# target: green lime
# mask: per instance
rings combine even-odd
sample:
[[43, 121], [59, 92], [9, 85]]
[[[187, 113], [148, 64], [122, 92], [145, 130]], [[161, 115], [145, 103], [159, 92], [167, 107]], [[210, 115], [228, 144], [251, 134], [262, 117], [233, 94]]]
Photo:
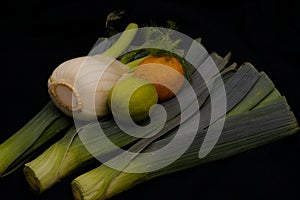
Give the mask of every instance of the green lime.
[[114, 116], [121, 120], [126, 122], [130, 117], [136, 122], [140, 122], [144, 120], [149, 117], [149, 112], [150, 108], [158, 102], [158, 96], [155, 88], [153, 84], [144, 79], [135, 77], [131, 77], [120, 81], [110, 90], [108, 97], [108, 103], [109, 109], [113, 112]]

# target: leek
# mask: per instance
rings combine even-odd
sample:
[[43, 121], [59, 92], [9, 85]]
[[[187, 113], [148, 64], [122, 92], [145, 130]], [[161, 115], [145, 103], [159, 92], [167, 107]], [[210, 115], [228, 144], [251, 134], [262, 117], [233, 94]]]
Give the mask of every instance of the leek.
[[[81, 132], [87, 132], [90, 134], [96, 133], [97, 129], [98, 123], [90, 123], [84, 127], [78, 132], [75, 127], [71, 127], [63, 138], [49, 147], [49, 148], [33, 160], [25, 164], [23, 171], [24, 175], [32, 190], [36, 193], [41, 193], [48, 189], [58, 182], [64, 177], [94, 161], [93, 155], [101, 156], [114, 150], [111, 147], [104, 143], [101, 137], [93, 138], [90, 141], [100, 145], [92, 152], [87, 150], [78, 135]], [[111, 120], [106, 121], [100, 121], [101, 125], [109, 138], [115, 143], [122, 147], [132, 142], [136, 139], [123, 133]]]
[[[299, 128], [298, 124], [284, 97], [281, 97], [276, 89], [264, 72], [259, 72], [249, 63], [244, 63], [238, 70], [225, 81], [228, 102], [226, 120], [221, 136], [213, 150], [206, 157], [199, 159], [199, 150], [205, 139], [211, 140], [216, 136], [210, 135], [207, 139], [205, 135], [209, 126], [213, 126], [215, 122], [208, 124], [210, 101], [206, 100], [200, 110], [203, 117], [200, 122], [200, 128], [195, 139], [189, 148], [180, 158], [170, 165], [166, 167], [156, 171], [145, 173], [131, 173], [125, 172], [135, 170], [140, 171], [142, 170], [147, 171], [148, 167], [160, 165], [164, 160], [153, 162], [140, 159], [139, 154], [126, 163], [120, 163], [124, 169], [120, 171], [110, 168], [104, 164], [85, 173], [74, 179], [71, 183], [74, 199], [106, 199], [131, 188], [138, 184], [156, 177], [197, 166], [205, 163], [225, 158], [268, 143], [297, 132]], [[161, 137], [150, 143], [145, 142], [145, 146], [138, 145], [141, 152], [152, 152], [163, 147], [169, 143], [176, 134], [177, 129], [173, 129], [168, 132], [167, 136]], [[117, 156], [106, 162], [118, 162], [118, 156]], [[171, 150], [168, 155], [170, 159], [175, 155]], [[181, 125], [189, 126], [190, 120], [188, 120]], [[218, 92], [218, 84], [214, 88], [214, 92]], [[187, 132], [186, 137], [192, 137], [192, 134]], [[184, 145], [179, 140], [177, 147]], [[143, 143], [142, 139], [139, 143]], [[135, 143], [132, 148], [136, 145]]]
[[36, 152], [42, 148], [40, 147], [45, 147], [47, 142], [51, 138], [60, 133], [64, 129], [65, 129], [71, 125], [71, 120], [62, 113], [56, 108], [52, 102], [50, 102], [28, 122], [19, 130], [0, 145], [0, 176], [4, 176], [9, 174], [16, 170], [21, 164], [29, 160], [31, 153], [28, 154], [27, 152]]
[[[96, 168], [96, 169], [76, 178], [72, 183], [73, 194], [75, 199], [90, 199], [91, 194], [86, 192], [86, 186], [89, 185], [89, 181], [93, 181], [95, 184], [95, 177], [102, 177], [104, 181], [109, 182], [108, 188], [104, 188], [103, 185], [95, 185], [94, 190], [98, 193], [103, 193], [96, 199], [106, 199], [132, 188], [136, 185], [154, 178], [167, 174], [173, 173], [195, 167], [210, 162], [226, 158], [277, 140], [297, 132], [300, 129], [294, 116], [290, 111], [284, 99], [281, 99], [277, 105], [271, 104], [243, 113], [234, 115], [227, 118], [223, 133], [213, 151], [204, 158], [198, 159], [199, 145], [202, 142], [205, 131], [199, 132], [192, 145], [182, 157], [169, 166], [158, 171], [147, 173], [136, 173], [118, 172], [103, 165], [100, 170]], [[151, 144], [146, 150], [151, 151], [166, 145], [169, 142], [168, 138]], [[128, 166], [128, 168], [138, 168], [145, 167], [144, 163], [140, 163], [137, 157]], [[113, 172], [116, 176], [110, 180], [107, 180]], [[273, 111], [277, 109], [277, 113]], [[155, 165], [158, 163], [150, 163]], [[90, 177], [92, 173], [94, 177]], [[272, 116], [269, 115], [271, 111]]]

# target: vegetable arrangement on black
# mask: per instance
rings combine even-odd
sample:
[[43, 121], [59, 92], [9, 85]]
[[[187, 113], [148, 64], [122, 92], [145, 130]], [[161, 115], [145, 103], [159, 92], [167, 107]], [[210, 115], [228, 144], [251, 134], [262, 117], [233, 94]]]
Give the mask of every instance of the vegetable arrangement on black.
[[[299, 129], [298, 123], [285, 98], [280, 93], [266, 74], [257, 70], [251, 63], [245, 63], [238, 67], [236, 63], [230, 63], [230, 53], [224, 57], [212, 52], [210, 56], [219, 70], [226, 90], [227, 102], [226, 118], [224, 128], [216, 145], [206, 157], [199, 159], [198, 154], [206, 134], [208, 127], [214, 123], [209, 121], [211, 104], [208, 89], [200, 74], [196, 70], [198, 66], [192, 66], [182, 58], [179, 50], [177, 55], [171, 54], [167, 51], [157, 50], [145, 45], [141, 46], [140, 50], [123, 53], [130, 44], [135, 36], [138, 25], [132, 22], [115, 43], [108, 41], [107, 49], [102, 53], [88, 57], [88, 63], [85, 57], [68, 61], [62, 64], [71, 70], [58, 68], [49, 79], [49, 93], [52, 99], [38, 114], [21, 129], [0, 145], [0, 173], [2, 177], [8, 175], [20, 167], [24, 167], [24, 175], [32, 190], [36, 193], [41, 193], [49, 189], [63, 178], [75, 171], [93, 162], [98, 162], [93, 155], [102, 156], [108, 155], [114, 151], [99, 138], [91, 138], [90, 143], [96, 145], [92, 152], [86, 149], [79, 136], [79, 132], [91, 133], [96, 132], [98, 123], [105, 129], [106, 136], [120, 147], [127, 148], [136, 152], [149, 152], [161, 148], [169, 143], [176, 134], [179, 126], [188, 126], [195, 116], [192, 112], [181, 125], [180, 120], [181, 112], [177, 109], [176, 97], [160, 102], [168, 112], [167, 122], [159, 134], [151, 138], [138, 139], [127, 135], [119, 128], [112, 117], [107, 104], [107, 97], [112, 88], [119, 80], [123, 74], [127, 74], [126, 78], [130, 78], [140, 62], [150, 56], [167, 57], [173, 57], [179, 60], [183, 67], [186, 77], [190, 82], [196, 94], [202, 118], [199, 122], [199, 129], [193, 143], [181, 157], [169, 166], [153, 172], [141, 173], [129, 173], [112, 169], [103, 164], [90, 171], [84, 173], [73, 180], [71, 184], [74, 199], [106, 199], [131, 188], [140, 183], [160, 176], [228, 157], [296, 133]], [[86, 124], [79, 130], [74, 126], [72, 116], [89, 121], [91, 111], [84, 106], [88, 105], [74, 84], [74, 68], [86, 64], [92, 68], [91, 72], [85, 72], [95, 74], [95, 68], [102, 65], [98, 61], [112, 63], [117, 68], [115, 72], [107, 72], [114, 80], [107, 83], [99, 81], [99, 88], [106, 84], [105, 91], [101, 90], [106, 96], [100, 96], [99, 111], [96, 111], [99, 122]], [[167, 33], [162, 33], [155, 41], [163, 41], [173, 50], [178, 48], [178, 41], [173, 41]], [[138, 155], [124, 164], [124, 169], [129, 168], [133, 169], [144, 167]], [[48, 142], [55, 136], [64, 133], [64, 137], [50, 146], [44, 151], [40, 151], [41, 147]], [[177, 95], [188, 95], [188, 90], [183, 86]], [[154, 26], [150, 34], [161, 33]], [[217, 74], [211, 74], [209, 80], [213, 81]], [[188, 104], [183, 110], [190, 111]], [[191, 137], [190, 133], [186, 132], [186, 138]], [[213, 90], [217, 95], [218, 87]], [[104, 73], [101, 68], [99, 74]], [[159, 163], [150, 163], [154, 166]], [[109, 157], [112, 161], [115, 157]], [[201, 60], [206, 61], [204, 56]], [[197, 42], [202, 42], [198, 38]], [[170, 152], [170, 157], [174, 156]], [[66, 80], [70, 82], [62, 82]]]

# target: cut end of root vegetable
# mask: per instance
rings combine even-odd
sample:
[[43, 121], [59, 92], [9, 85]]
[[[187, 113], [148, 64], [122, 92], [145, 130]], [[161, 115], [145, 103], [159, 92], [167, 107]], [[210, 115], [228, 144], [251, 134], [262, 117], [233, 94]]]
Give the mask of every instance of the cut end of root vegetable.
[[55, 102], [60, 105], [59, 106], [64, 108], [68, 110], [69, 111], [79, 111], [82, 109], [82, 105], [79, 94], [78, 93], [74, 87], [72, 85], [65, 82], [61, 82], [49, 81], [49, 92], [52, 99], [53, 97], [54, 102]]
[[26, 180], [30, 186], [33, 192], [38, 194], [39, 193], [40, 193], [41, 184], [39, 180], [36, 176], [34, 171], [29, 167], [27, 167], [25, 166], [23, 170], [24, 175]]
[[[122, 63], [116, 60], [129, 46], [136, 34], [138, 26], [134, 23], [130, 23], [113, 45], [100, 54], [93, 52], [94, 56], [83, 56], [66, 61], [59, 65], [53, 72], [48, 83], [48, 89], [51, 97], [55, 105], [67, 115], [81, 120], [88, 121], [103, 117], [109, 114], [107, 103], [107, 96], [109, 91], [120, 78], [123, 75], [129, 71], [129, 67]], [[77, 111], [75, 115], [73, 117], [74, 111]]]
[[109, 91], [122, 76], [129, 71], [129, 67], [113, 58], [103, 55], [80, 57], [64, 62], [55, 69], [48, 81], [48, 92], [55, 105], [63, 112], [70, 117], [73, 117], [80, 120], [88, 121], [105, 116], [109, 113], [107, 102], [107, 96]]
[[84, 199], [82, 193], [80, 186], [78, 185], [79, 183], [78, 184], [75, 180], [73, 181], [72, 181], [71, 185], [73, 198], [76, 200], [82, 200]]

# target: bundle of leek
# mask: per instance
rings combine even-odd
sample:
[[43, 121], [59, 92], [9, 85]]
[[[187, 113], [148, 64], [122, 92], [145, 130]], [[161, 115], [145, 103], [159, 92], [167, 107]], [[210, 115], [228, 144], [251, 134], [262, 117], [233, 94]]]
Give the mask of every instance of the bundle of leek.
[[[245, 63], [238, 68], [235, 63], [227, 67], [230, 54], [223, 58], [212, 52], [211, 57], [220, 71], [225, 85], [227, 100], [227, 108], [225, 126], [216, 146], [206, 157], [199, 159], [198, 153], [203, 141], [210, 142], [216, 135], [206, 136], [207, 130], [219, 121], [210, 121], [211, 96], [222, 99], [218, 90], [220, 85], [214, 82], [219, 76], [214, 70], [206, 72], [208, 82], [205, 82], [195, 68], [191, 69], [192, 88], [196, 95], [196, 100], [200, 107], [201, 117], [197, 134], [192, 144], [182, 156], [169, 166], [153, 172], [141, 173], [128, 173], [128, 171], [147, 171], [148, 167], [160, 165], [160, 162], [147, 163], [139, 156], [138, 152], [151, 152], [164, 146], [172, 140], [180, 126], [190, 126], [196, 115], [193, 109], [193, 102], [188, 102], [179, 110], [176, 98], [162, 103], [167, 112], [167, 120], [163, 129], [153, 137], [142, 139], [138, 139], [125, 134], [117, 125], [112, 118], [105, 118], [96, 123], [90, 123], [77, 130], [73, 126], [63, 138], [54, 144], [35, 159], [25, 165], [24, 172], [26, 179], [31, 187], [36, 193], [40, 193], [48, 189], [64, 177], [92, 162], [97, 162], [96, 157], [106, 157], [107, 164], [117, 162], [122, 154], [118, 155], [114, 148], [107, 144], [97, 133], [99, 124], [110, 140], [119, 147], [129, 148], [129, 150], [138, 154], [124, 163], [120, 163], [122, 169], [118, 171], [103, 165], [85, 173], [75, 179], [72, 183], [74, 198], [79, 199], [102, 199], [110, 197], [132, 187], [136, 184], [165, 174], [174, 172], [233, 155], [241, 152], [275, 140], [296, 132], [299, 128], [296, 120], [285, 100], [276, 89], [271, 81], [264, 72], [259, 72], [249, 63]], [[199, 66], [213, 64], [207, 59], [208, 55], [196, 55]], [[184, 97], [190, 93], [189, 89], [184, 89], [178, 94]], [[193, 134], [187, 131], [183, 139], [190, 140]], [[88, 139], [82, 142], [80, 135], [89, 135]], [[207, 83], [213, 85], [213, 91], [207, 90]], [[176, 156], [170, 151], [167, 159], [172, 159]], [[150, 134], [154, 130], [150, 129], [140, 135]], [[183, 123], [181, 123], [182, 110], [185, 115]], [[137, 60], [131, 62], [126, 64], [134, 66]], [[178, 142], [178, 148], [185, 144]], [[86, 144], [91, 148], [86, 149]]]
[[[35, 193], [41, 193], [48, 189], [65, 177], [73, 173], [87, 165], [93, 163], [98, 162], [93, 156], [104, 156], [112, 152], [114, 148], [107, 144], [102, 136], [100, 138], [97, 134], [99, 125], [97, 121], [86, 125], [77, 131], [75, 127], [70, 128], [66, 134], [62, 139], [55, 143], [33, 160], [25, 164], [24, 171], [25, 178]], [[108, 138], [115, 144], [121, 147], [128, 146], [138, 139], [125, 134], [111, 118], [107, 118], [99, 121], [100, 125]], [[169, 127], [162, 132], [165, 133], [172, 127], [179, 125], [179, 121], [175, 121], [175, 124], [173, 118], [180, 116], [180, 111], [176, 107], [176, 103], [174, 106], [174, 101], [164, 103], [164, 107], [169, 111], [167, 126]], [[223, 58], [212, 52], [211, 56], [218, 65], [219, 69], [223, 69], [228, 62], [230, 57], [230, 54]], [[90, 135], [88, 143], [94, 147], [87, 150], [85, 146], [86, 144], [82, 142], [80, 135], [85, 133]], [[199, 97], [199, 101], [205, 102], [204, 101], [208, 94], [200, 93], [206, 89], [203, 86], [197, 90]], [[196, 85], [202, 80], [198, 78], [197, 80], [195, 77], [194, 84]]]
[[[218, 131], [206, 138], [207, 129], [219, 121], [209, 122], [209, 107], [211, 106], [210, 97], [204, 100], [200, 109], [202, 118], [199, 124], [199, 129], [195, 138], [190, 146], [181, 157], [171, 164], [158, 170], [150, 171], [149, 168], [155, 168], [162, 165], [166, 160], [165, 158], [160, 160], [146, 159], [139, 154], [123, 163], [118, 162], [123, 155], [117, 155], [98, 167], [79, 176], [71, 182], [74, 199], [106, 199], [131, 188], [136, 185], [156, 177], [186, 169], [217, 160], [222, 159], [271, 142], [295, 133], [299, 130], [298, 122], [289, 107], [284, 96], [282, 96], [268, 77], [264, 72], [259, 72], [249, 63], [245, 63], [236, 70], [223, 70], [223, 79], [225, 83], [227, 98], [227, 110], [225, 124], [217, 143], [207, 156], [199, 158], [199, 152], [205, 140], [212, 143]], [[147, 139], [143, 139], [133, 145], [128, 149], [134, 152], [140, 152], [144, 153], [151, 152], [154, 154], [155, 150], [162, 148], [170, 143], [177, 133], [179, 127], [173, 127], [167, 134], [162, 137], [158, 137], [151, 141]], [[193, 137], [193, 133], [186, 132], [182, 141], [177, 141], [176, 148], [184, 148], [184, 144], [183, 140], [188, 140]], [[191, 115], [191, 117], [179, 126], [190, 126], [195, 115]], [[172, 150], [168, 151], [167, 159], [173, 160], [177, 155]], [[109, 167], [113, 163], [119, 163], [122, 169], [116, 170]], [[218, 95], [218, 87], [214, 87], [215, 95]], [[196, 75], [194, 72], [192, 80], [196, 80]], [[201, 94], [197, 97], [201, 99]], [[135, 171], [140, 173], [131, 173]]]
[[[34, 192], [37, 193], [41, 193], [48, 189], [61, 180], [61, 179], [92, 162], [96, 161], [93, 155], [104, 156], [110, 153], [114, 150], [112, 147], [105, 143], [105, 140], [97, 135], [99, 123], [110, 140], [120, 147], [126, 146], [137, 140], [137, 138], [128, 136], [119, 128], [112, 118], [108, 117], [95, 122], [90, 122], [79, 129], [73, 126], [68, 130], [65, 136], [55, 143], [53, 144], [36, 158], [26, 163], [23, 171], [26, 179]], [[121, 57], [121, 61], [131, 68], [133, 68], [147, 55], [134, 59], [136, 52], [131, 51]], [[159, 35], [155, 28], [147, 32], [151, 36], [153, 33], [160, 36], [154, 41], [160, 41], [161, 37], [163, 37], [163, 41], [173, 47], [179, 42], [177, 40], [173, 41], [167, 34], [161, 33]], [[117, 41], [112, 47], [110, 45], [105, 43], [102, 38], [94, 45], [107, 54], [112, 54], [110, 49], [114, 49], [119, 46]], [[211, 56], [218, 65], [220, 69], [224, 68], [228, 61], [230, 56], [230, 54], [223, 59], [214, 52]], [[180, 114], [180, 112], [172, 102], [169, 102], [164, 105], [170, 112], [168, 118], [172, 118]], [[79, 135], [85, 133], [89, 134], [89, 139], [88, 144], [96, 146], [91, 150], [87, 150]], [[120, 37], [119, 41], [123, 41], [123, 46], [126, 42], [126, 39]], [[114, 55], [115, 58], [120, 53]], [[203, 102], [206, 96], [203, 96]], [[167, 128], [164, 132], [168, 132]], [[100, 47], [97, 45], [104, 45]]]

